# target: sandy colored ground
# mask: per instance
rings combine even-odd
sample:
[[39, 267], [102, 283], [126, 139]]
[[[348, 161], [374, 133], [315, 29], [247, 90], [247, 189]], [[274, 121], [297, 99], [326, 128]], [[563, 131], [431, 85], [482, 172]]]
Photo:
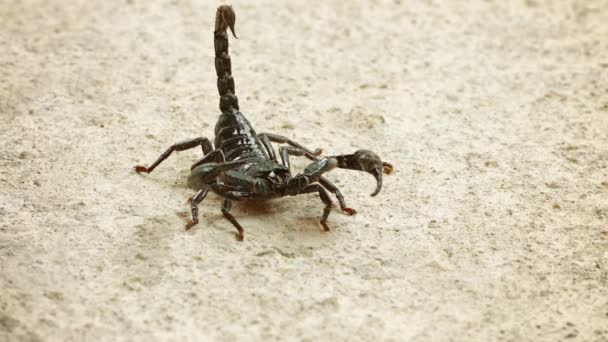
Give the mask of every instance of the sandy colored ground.
[[171, 143], [201, 135], [210, 137], [219, 111], [213, 64], [212, 32], [216, 1], [73, 1], [3, 0], [0, 13], [0, 340], [232, 340], [486, 340], [608, 341], [608, 21], [606, 1], [315, 1], [233, 1], [240, 40], [231, 40], [234, 73], [242, 110], [259, 130], [285, 134], [312, 148], [321, 147], [329, 154], [349, 153], [359, 148], [372, 149], [396, 166], [379, 197], [368, 197], [375, 184], [369, 175], [339, 170], [330, 173], [359, 214], [351, 218], [334, 210], [329, 219], [334, 231], [324, 234], [317, 223], [324, 207], [315, 195], [284, 199], [264, 205], [235, 206], [234, 213], [246, 229], [246, 240], [239, 244], [219, 211], [220, 199], [212, 195], [201, 205], [202, 223], [190, 232], [183, 231], [190, 191], [184, 186], [190, 163], [201, 155], [199, 149], [174, 155], [150, 175], [140, 176], [130, 170], [136, 163], [150, 163]]

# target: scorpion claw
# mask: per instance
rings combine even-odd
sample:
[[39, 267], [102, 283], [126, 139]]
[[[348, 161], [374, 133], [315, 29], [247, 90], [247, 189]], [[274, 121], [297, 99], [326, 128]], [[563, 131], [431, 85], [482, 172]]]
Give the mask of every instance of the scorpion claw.
[[376, 188], [371, 196], [377, 195], [380, 191], [382, 187], [382, 176], [383, 170], [388, 173], [387, 171], [392, 171], [392, 165], [383, 162], [378, 155], [371, 151], [367, 150], [357, 150], [354, 154], [348, 155], [333, 156], [338, 162], [338, 167], [341, 168], [364, 171], [373, 175], [377, 183]]
[[142, 166], [138, 165], [134, 167], [135, 172], [139, 173], [138, 174], [143, 172], [144, 173], [149, 173], [148, 168], [144, 166]]
[[377, 182], [377, 185], [375, 191], [370, 195], [372, 196], [376, 196], [380, 191], [382, 187], [382, 171], [377, 169], [375, 169], [370, 172], [375, 178]]
[[192, 189], [201, 189], [205, 184], [209, 184], [211, 182], [223, 172], [237, 168], [246, 163], [250, 161], [246, 159], [237, 160], [221, 163], [212, 162], [199, 165], [192, 170], [190, 175], [188, 178], [188, 187]]

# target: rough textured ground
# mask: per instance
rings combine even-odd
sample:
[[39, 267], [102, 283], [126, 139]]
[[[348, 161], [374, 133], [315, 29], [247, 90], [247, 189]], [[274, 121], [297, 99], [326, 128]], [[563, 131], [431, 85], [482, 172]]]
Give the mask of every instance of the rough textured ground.
[[290, 198], [262, 205], [236, 206], [233, 213], [246, 228], [246, 241], [236, 243], [231, 225], [220, 216], [220, 199], [212, 195], [201, 205], [202, 223], [188, 233], [183, 229], [190, 191], [184, 186], [190, 163], [201, 155], [197, 149], [172, 156], [152, 174], [140, 177], [130, 169], [136, 163], [150, 163], [171, 143], [196, 136], [211, 136], [219, 110], [213, 65], [212, 30], [216, 3], [209, 1], [3, 1], [0, 7], [0, 340], [214, 339], [387, 340], [608, 340], [608, 8], [604, 1], [318, 1], [234, 1], [239, 41], [231, 40], [233, 66], [241, 108], [259, 130], [283, 134], [330, 154], [349, 153], [359, 148], [371, 148], [396, 166], [379, 197], [368, 197], [374, 186], [372, 176], [339, 170], [330, 174], [359, 213], [352, 218], [334, 211], [329, 219], [334, 231], [324, 234], [318, 223], [323, 206], [315, 195]]

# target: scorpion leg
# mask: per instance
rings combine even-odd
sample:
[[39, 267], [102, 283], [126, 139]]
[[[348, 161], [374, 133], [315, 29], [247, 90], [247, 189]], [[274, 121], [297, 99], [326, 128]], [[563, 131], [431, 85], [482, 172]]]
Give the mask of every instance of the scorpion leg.
[[198, 206], [206, 196], [208, 192], [208, 188], [205, 188], [200, 190], [191, 198], [191, 204], [192, 220], [187, 223], [185, 227], [186, 230], [190, 229], [191, 227], [199, 223], [198, 216]]
[[228, 199], [224, 199], [222, 203], [222, 207], [221, 210], [225, 218], [229, 220], [234, 226], [237, 229], [238, 233], [236, 233], [236, 238], [238, 241], [242, 241], [244, 237], [244, 230], [241, 225], [237, 222], [233, 215], [229, 213], [231, 206], [232, 202]]
[[344, 198], [341, 192], [338, 188], [337, 186], [336, 186], [326, 178], [322, 176], [319, 179], [319, 183], [332, 193], [334, 193], [338, 200], [342, 211], [349, 215], [353, 215], [357, 213], [356, 210], [346, 206]]
[[308, 159], [312, 160], [316, 160], [316, 157], [322, 154], [322, 149], [318, 148], [314, 151], [312, 151], [300, 144], [288, 138], [283, 136], [270, 133], [261, 133], [257, 136], [264, 141], [263, 139], [268, 138], [270, 141], [280, 143], [286, 143], [295, 148], [301, 149], [305, 152], [304, 154]]
[[191, 170], [194, 170], [196, 167], [205, 163], [214, 162], [224, 162], [225, 160], [224, 154], [223, 154], [222, 150], [213, 150], [213, 151], [207, 154], [203, 157], [194, 162], [191, 167]]
[[137, 173], [143, 172], [148, 173], [152, 172], [157, 166], [167, 158], [175, 151], [181, 151], [193, 148], [200, 145], [202, 148], [204, 153], [206, 154], [210, 153], [213, 149], [213, 147], [209, 139], [201, 137], [180, 142], [175, 144], [168, 148], [152, 165], [148, 167], [139, 165], [135, 166], [134, 169]]
[[276, 161], [276, 155], [273, 147], [270, 140], [266, 134], [259, 134], [258, 136], [269, 156], [270, 160]]
[[332, 201], [328, 192], [323, 186], [317, 183], [313, 183], [305, 187], [300, 193], [302, 194], [306, 193], [310, 193], [318, 191], [320, 198], [324, 202], [325, 206], [322, 218], [320, 222], [323, 227], [325, 231], [329, 231], [330, 229], [327, 223], [328, 217], [331, 211]]
[[188, 177], [187, 184], [188, 187], [194, 190], [199, 190], [215, 182], [216, 178], [228, 171], [239, 167], [250, 161], [247, 159], [241, 159], [222, 163], [212, 162], [204, 163], [197, 166], [193, 169]]
[[307, 152], [301, 149], [288, 146], [283, 146], [279, 148], [279, 153], [281, 157], [282, 163], [283, 165], [289, 169], [290, 169], [290, 166], [289, 155], [298, 156], [303, 156]]

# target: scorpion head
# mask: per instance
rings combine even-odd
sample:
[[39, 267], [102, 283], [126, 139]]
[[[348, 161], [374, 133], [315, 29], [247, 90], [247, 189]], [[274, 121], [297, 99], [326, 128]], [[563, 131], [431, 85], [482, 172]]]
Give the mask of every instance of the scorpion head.
[[299, 174], [293, 177], [291, 177], [286, 180], [285, 187], [285, 193], [289, 195], [295, 195], [297, 194], [307, 186], [311, 183], [307, 176]]
[[376, 190], [370, 196], [374, 196], [378, 194], [382, 187], [382, 173], [384, 172], [388, 174], [392, 171], [392, 167], [390, 164], [383, 162], [378, 155], [371, 151], [367, 150], [357, 150], [354, 154], [348, 155], [333, 156], [338, 162], [338, 167], [348, 169], [364, 171], [373, 175], [377, 182]]
[[206, 185], [210, 184], [223, 172], [233, 169], [237, 168], [246, 163], [249, 162], [246, 158], [242, 160], [239, 160], [221, 163], [217, 163], [213, 162], [209, 163], [205, 163], [195, 167], [191, 172], [188, 178], [187, 184], [189, 188], [196, 190], [202, 189]]

